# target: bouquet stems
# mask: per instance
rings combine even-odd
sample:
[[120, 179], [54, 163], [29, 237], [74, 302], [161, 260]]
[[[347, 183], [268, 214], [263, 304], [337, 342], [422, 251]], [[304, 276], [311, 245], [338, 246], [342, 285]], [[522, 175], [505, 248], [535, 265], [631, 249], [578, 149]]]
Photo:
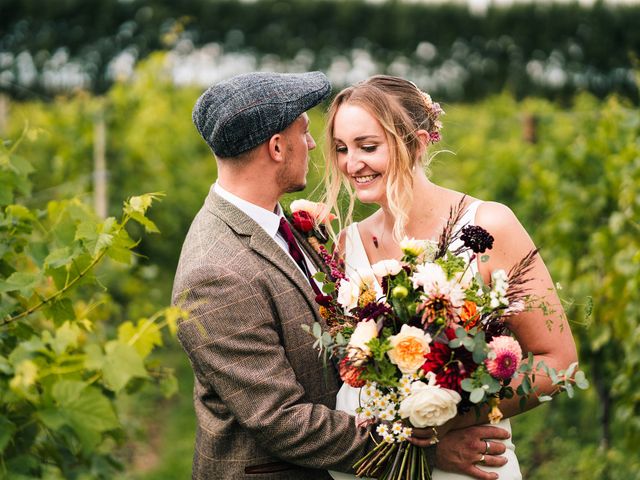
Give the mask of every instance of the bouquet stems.
[[353, 465], [357, 477], [371, 477], [380, 480], [431, 480], [431, 473], [424, 450], [407, 442], [391, 443], [383, 441], [377, 444], [375, 448]]

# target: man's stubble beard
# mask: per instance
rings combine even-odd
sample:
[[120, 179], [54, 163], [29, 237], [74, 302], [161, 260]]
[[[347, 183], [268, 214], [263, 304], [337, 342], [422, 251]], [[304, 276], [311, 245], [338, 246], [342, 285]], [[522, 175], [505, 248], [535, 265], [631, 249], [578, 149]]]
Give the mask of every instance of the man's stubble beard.
[[[292, 175], [291, 165], [295, 161], [292, 157], [292, 149], [288, 147], [287, 150], [288, 155], [279, 172], [278, 181], [280, 188], [283, 194], [303, 191], [306, 187], [307, 182], [306, 179], [307, 173], [306, 171], [302, 183]], [[307, 159], [307, 165], [308, 163], [308, 157]]]

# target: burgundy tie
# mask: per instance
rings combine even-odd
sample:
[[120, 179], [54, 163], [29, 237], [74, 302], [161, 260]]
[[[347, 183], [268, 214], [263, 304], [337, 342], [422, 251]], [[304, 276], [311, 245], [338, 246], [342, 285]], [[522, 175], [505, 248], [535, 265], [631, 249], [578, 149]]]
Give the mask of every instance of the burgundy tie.
[[316, 283], [312, 277], [307, 265], [303, 254], [294, 236], [288, 223], [283, 216], [281, 217], [278, 231], [283, 237], [287, 243], [290, 255], [307, 277], [316, 295], [321, 294], [321, 292]]

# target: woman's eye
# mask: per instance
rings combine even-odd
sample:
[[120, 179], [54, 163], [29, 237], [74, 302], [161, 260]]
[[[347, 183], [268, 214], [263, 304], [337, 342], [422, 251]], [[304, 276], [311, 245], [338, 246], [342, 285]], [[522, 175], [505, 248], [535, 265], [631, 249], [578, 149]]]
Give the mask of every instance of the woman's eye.
[[377, 147], [377, 145], [364, 145], [360, 148], [366, 152], [371, 153], [376, 151]]
[[345, 146], [336, 146], [335, 150], [336, 150], [337, 153], [346, 153], [347, 149]]

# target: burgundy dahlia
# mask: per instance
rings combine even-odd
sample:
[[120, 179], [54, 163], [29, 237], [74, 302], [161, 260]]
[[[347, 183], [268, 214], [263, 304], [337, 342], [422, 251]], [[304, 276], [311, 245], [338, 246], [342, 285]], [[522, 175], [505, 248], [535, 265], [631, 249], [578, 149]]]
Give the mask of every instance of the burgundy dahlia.
[[[431, 351], [425, 356], [426, 360], [421, 368], [426, 373], [430, 371], [436, 373], [436, 382], [439, 386], [462, 393], [461, 382], [470, 376], [477, 367], [477, 364], [473, 361], [472, 354], [462, 346], [454, 349], [450, 348], [447, 343], [442, 343], [436, 340], [430, 345]], [[449, 340], [455, 339], [455, 331], [451, 328], [447, 328], [444, 332]]]

